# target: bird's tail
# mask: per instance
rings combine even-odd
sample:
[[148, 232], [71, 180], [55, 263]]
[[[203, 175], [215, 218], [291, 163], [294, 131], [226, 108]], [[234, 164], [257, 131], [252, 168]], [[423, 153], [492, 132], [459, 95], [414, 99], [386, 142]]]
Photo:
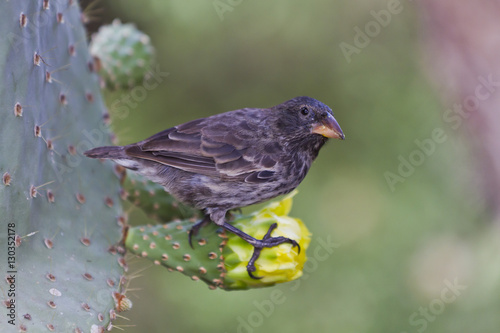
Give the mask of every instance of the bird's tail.
[[89, 150], [83, 153], [88, 157], [93, 158], [112, 159], [116, 159], [127, 158], [127, 157], [124, 151], [124, 147], [118, 146], [102, 146], [104, 147], [99, 147]]

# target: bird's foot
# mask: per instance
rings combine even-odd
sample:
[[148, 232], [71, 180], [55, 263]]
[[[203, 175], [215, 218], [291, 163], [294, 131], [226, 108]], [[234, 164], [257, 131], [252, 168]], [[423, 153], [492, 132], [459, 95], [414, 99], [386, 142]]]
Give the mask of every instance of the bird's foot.
[[300, 254], [300, 245], [295, 241], [291, 239], [281, 236], [277, 237], [271, 237], [271, 232], [277, 227], [277, 223], [273, 223], [268, 230], [265, 236], [260, 240], [256, 239], [233, 226], [227, 223], [225, 223], [221, 226], [225, 229], [237, 235], [250, 244], [254, 247], [254, 251], [250, 260], [247, 265], [247, 271], [250, 277], [254, 279], [261, 279], [262, 277], [255, 276], [253, 273], [256, 271], [255, 262], [259, 257], [263, 248], [269, 248], [277, 246], [283, 243], [290, 243], [294, 247], [298, 247], [298, 251]]
[[207, 215], [199, 222], [198, 222], [192, 226], [188, 233], [188, 237], [189, 245], [194, 249], [193, 245], [192, 244], [192, 237], [197, 235], [200, 229], [205, 226], [209, 224], [210, 222], [211, 221], [209, 216]]

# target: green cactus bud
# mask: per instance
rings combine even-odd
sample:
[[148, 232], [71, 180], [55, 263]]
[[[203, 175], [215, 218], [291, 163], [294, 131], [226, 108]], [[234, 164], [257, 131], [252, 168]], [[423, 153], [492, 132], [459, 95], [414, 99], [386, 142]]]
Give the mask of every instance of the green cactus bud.
[[147, 77], [153, 62], [154, 54], [154, 50], [147, 35], [138, 30], [133, 24], [122, 24], [117, 18], [111, 25], [107, 25], [100, 27], [99, 31], [92, 36], [90, 47], [90, 52], [97, 60], [98, 65], [97, 68], [108, 89], [125, 88], [129, 88], [141, 83]]
[[244, 289], [271, 286], [275, 284], [294, 280], [302, 275], [303, 266], [306, 260], [306, 250], [310, 241], [310, 233], [300, 220], [288, 216], [295, 192], [279, 201], [273, 203], [249, 216], [237, 216], [232, 223], [250, 235], [259, 239], [263, 237], [273, 223], [277, 223], [278, 227], [273, 232], [272, 236], [283, 236], [296, 240], [302, 249], [300, 253], [289, 244], [284, 244], [271, 248], [264, 249], [256, 263], [257, 270], [255, 274], [263, 279], [251, 279], [246, 270], [246, 266], [253, 252], [253, 247], [237, 236], [233, 234], [225, 232], [212, 223], [200, 229], [197, 235], [193, 236], [194, 249], [190, 247], [188, 240], [188, 232], [193, 225], [194, 220], [186, 220], [160, 225], [131, 227], [128, 231], [125, 244], [126, 248], [133, 253], [174, 270], [189, 276], [194, 280], [201, 280], [205, 282], [213, 289], [217, 287], [228, 290]]

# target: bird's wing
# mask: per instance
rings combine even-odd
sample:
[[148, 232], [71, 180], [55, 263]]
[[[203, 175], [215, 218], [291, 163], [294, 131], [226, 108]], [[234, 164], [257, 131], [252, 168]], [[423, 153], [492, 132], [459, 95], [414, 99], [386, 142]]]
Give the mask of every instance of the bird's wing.
[[253, 182], [261, 182], [270, 181], [275, 174], [279, 155], [282, 151], [282, 147], [271, 140], [259, 126], [262, 120], [262, 115], [259, 109], [243, 109], [189, 122], [166, 130], [126, 149], [127, 154], [132, 157], [147, 159], [189, 172], [222, 178], [226, 180]]

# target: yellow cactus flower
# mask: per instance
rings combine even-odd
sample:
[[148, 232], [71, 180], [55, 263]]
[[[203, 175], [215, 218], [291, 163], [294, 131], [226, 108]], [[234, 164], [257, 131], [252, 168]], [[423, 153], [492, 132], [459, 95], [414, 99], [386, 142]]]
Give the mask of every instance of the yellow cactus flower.
[[259, 211], [255, 212], [247, 218], [238, 220], [234, 226], [255, 238], [262, 239], [272, 224], [277, 223], [277, 228], [272, 231], [271, 236], [275, 237], [282, 236], [297, 241], [301, 249], [300, 254], [298, 248], [286, 243], [270, 248], [263, 249], [260, 256], [255, 265], [257, 270], [254, 274], [261, 279], [252, 279], [247, 272], [246, 267], [253, 253], [253, 247], [236, 235], [228, 233], [228, 239], [223, 251], [224, 261], [226, 273], [223, 284], [225, 289], [243, 289], [270, 286], [275, 284], [294, 280], [302, 276], [302, 271], [306, 258], [306, 250], [310, 244], [311, 235], [309, 231], [301, 220], [288, 216], [292, 206], [292, 198], [298, 191], [294, 191], [280, 201], [272, 203]]

